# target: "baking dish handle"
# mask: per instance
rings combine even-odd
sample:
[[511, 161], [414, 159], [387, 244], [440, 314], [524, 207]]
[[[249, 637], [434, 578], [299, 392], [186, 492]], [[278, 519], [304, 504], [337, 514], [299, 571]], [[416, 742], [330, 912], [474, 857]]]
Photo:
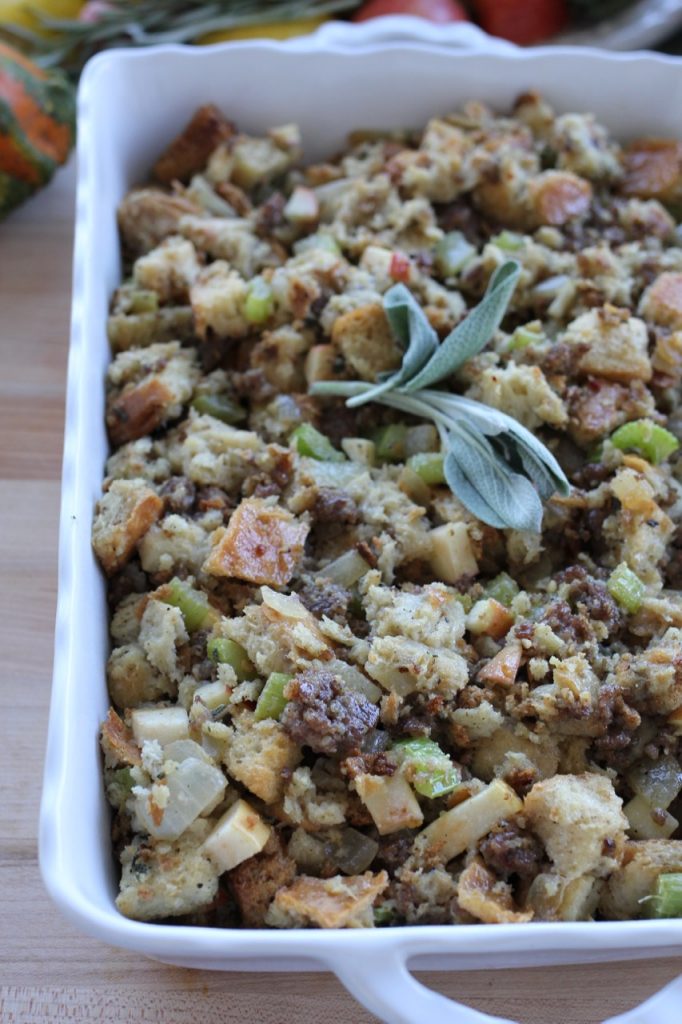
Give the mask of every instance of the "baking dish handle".
[[471, 23], [463, 22], [444, 24], [431, 22], [419, 17], [396, 15], [377, 18], [359, 24], [337, 21], [327, 22], [305, 39], [314, 48], [342, 47], [348, 49], [386, 43], [423, 43], [449, 49], [498, 53], [518, 52], [518, 46], [490, 36]]
[[442, 995], [429, 989], [414, 978], [407, 967], [406, 961], [409, 954], [406, 950], [394, 949], [379, 955], [365, 955], [349, 958], [343, 965], [336, 960], [330, 966], [341, 982], [357, 1000], [386, 1024], [474, 1024], [513, 1024], [513, 1022], [482, 1013], [468, 1006], [454, 1002]]
[[[330, 966], [341, 982], [358, 1001], [386, 1024], [488, 1024], [514, 1024], [514, 1022], [482, 1013], [468, 1006], [455, 1002], [423, 985], [412, 976], [407, 967], [408, 950], [397, 948], [382, 954], [362, 954], [348, 959], [342, 965], [336, 960]], [[637, 1008], [609, 1019], [603, 1024], [679, 1024], [682, 1019], [682, 975]]]

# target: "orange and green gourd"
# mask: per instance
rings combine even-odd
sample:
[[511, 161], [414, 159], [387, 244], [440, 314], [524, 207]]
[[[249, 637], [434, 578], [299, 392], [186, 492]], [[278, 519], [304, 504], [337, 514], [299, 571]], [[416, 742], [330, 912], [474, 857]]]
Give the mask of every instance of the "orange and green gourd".
[[67, 78], [59, 71], [43, 70], [16, 50], [0, 41], [0, 219], [46, 184], [59, 166], [65, 162], [73, 146], [75, 135], [75, 91]]

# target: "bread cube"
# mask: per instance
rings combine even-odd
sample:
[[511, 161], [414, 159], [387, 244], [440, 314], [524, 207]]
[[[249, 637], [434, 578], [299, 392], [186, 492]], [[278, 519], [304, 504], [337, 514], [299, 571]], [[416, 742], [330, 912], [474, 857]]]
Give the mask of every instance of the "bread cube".
[[137, 544], [151, 526], [162, 515], [163, 501], [143, 479], [114, 480], [109, 488], [96, 505], [92, 536], [93, 548], [106, 574], [110, 576], [119, 571], [131, 557]]
[[255, 583], [276, 586], [284, 586], [289, 582], [303, 553], [303, 548], [309, 527], [283, 508], [270, 504], [266, 500], [254, 498], [242, 501], [231, 517], [227, 528], [221, 532], [216, 530], [216, 542], [204, 566], [204, 571], [212, 575], [233, 577]]

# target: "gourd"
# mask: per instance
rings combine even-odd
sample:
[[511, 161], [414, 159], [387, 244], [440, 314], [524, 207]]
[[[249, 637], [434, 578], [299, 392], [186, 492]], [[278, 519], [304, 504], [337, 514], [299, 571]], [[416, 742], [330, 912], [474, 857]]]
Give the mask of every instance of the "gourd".
[[75, 91], [62, 72], [42, 69], [11, 47], [0, 41], [0, 219], [46, 184], [59, 166], [65, 162], [72, 148], [75, 136]]

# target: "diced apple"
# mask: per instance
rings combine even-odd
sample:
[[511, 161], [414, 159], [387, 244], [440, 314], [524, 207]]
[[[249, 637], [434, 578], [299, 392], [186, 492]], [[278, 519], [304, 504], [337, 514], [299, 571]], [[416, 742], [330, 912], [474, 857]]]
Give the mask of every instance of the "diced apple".
[[312, 345], [306, 356], [304, 366], [304, 373], [307, 384], [311, 385], [318, 381], [333, 380], [336, 375], [335, 367], [338, 359], [338, 350], [331, 344]]
[[475, 635], [487, 635], [495, 639], [499, 639], [505, 636], [515, 621], [513, 614], [503, 605], [492, 597], [477, 602], [468, 614], [466, 620], [466, 627], [469, 632]]
[[203, 844], [203, 850], [221, 873], [230, 870], [239, 864], [259, 853], [265, 846], [271, 834], [271, 829], [254, 809], [246, 801], [239, 799], [222, 817], [216, 827]]
[[189, 738], [189, 723], [187, 711], [179, 706], [160, 708], [142, 708], [134, 709], [131, 713], [131, 724], [134, 737], [140, 745], [147, 740], [156, 740], [163, 746], [175, 740]]
[[642, 796], [637, 795], [624, 806], [623, 810], [629, 822], [629, 827], [628, 831], [631, 837], [638, 840], [649, 839], [669, 839], [678, 827], [679, 823], [670, 813], [662, 808], [652, 808]]
[[462, 522], [447, 523], [432, 530], [430, 534], [431, 544], [431, 555], [430, 560], [432, 569], [437, 577], [447, 583], [454, 584], [462, 578], [468, 576], [474, 576], [478, 574], [478, 565], [473, 551], [466, 524]]
[[418, 835], [414, 845], [414, 855], [428, 863], [446, 863], [463, 852], [485, 835], [502, 819], [511, 817], [522, 810], [522, 802], [511, 787], [501, 780], [494, 780], [483, 791], [442, 814]]
[[297, 225], [302, 224], [304, 225], [316, 220], [319, 216], [319, 201], [315, 192], [308, 188], [300, 186], [294, 189], [283, 210], [285, 218], [291, 223]]
[[355, 789], [370, 813], [380, 834], [387, 835], [405, 828], [415, 828], [423, 822], [423, 815], [418, 802], [409, 784], [402, 775], [380, 776], [368, 774], [360, 774], [355, 779]]

